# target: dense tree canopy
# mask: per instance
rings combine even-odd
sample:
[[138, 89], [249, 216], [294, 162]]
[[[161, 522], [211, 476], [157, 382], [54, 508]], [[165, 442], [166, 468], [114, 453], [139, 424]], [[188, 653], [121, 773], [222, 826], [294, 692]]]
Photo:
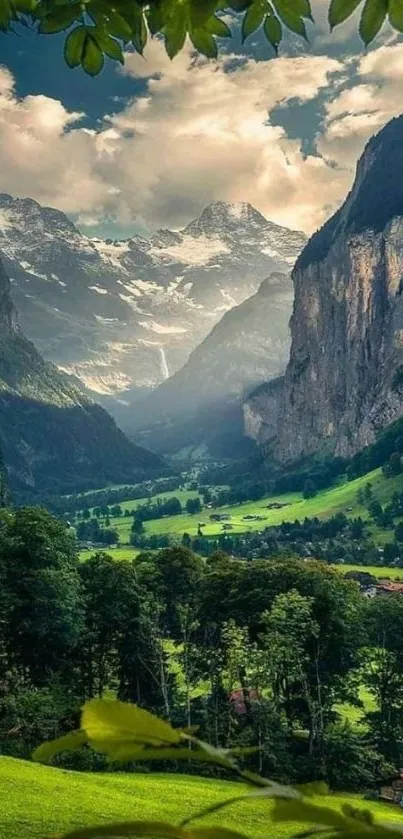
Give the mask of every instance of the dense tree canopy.
[[[158, 36], [164, 39], [167, 53], [172, 59], [183, 47], [188, 35], [196, 51], [210, 58], [217, 57], [220, 38], [231, 38], [235, 24], [241, 23], [243, 41], [260, 28], [276, 53], [283, 37], [284, 30], [288, 30], [303, 38], [307, 38], [306, 21], [313, 21], [310, 0], [216, 0], [17, 0], [16, 0], [0, 0], [0, 28], [4, 31], [12, 30], [16, 22], [31, 25], [41, 34], [47, 35], [65, 32], [64, 57], [70, 68], [81, 66], [88, 75], [95, 76], [101, 71], [106, 56], [124, 64], [124, 48], [129, 45], [142, 54], [149, 37]], [[362, 7], [359, 25], [360, 35], [365, 45], [373, 40], [387, 19], [396, 30], [403, 31], [403, 8], [401, 0], [329, 0], [328, 20], [331, 28], [344, 22], [358, 7]]]

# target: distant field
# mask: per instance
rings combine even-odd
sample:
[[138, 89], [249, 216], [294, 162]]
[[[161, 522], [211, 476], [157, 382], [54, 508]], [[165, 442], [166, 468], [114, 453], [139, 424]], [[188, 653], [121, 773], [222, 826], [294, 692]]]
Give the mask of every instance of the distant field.
[[361, 686], [359, 689], [359, 697], [363, 707], [361, 708], [346, 703], [334, 706], [336, 711], [345, 719], [353, 725], [357, 725], [361, 724], [364, 713], [371, 712], [376, 710], [376, 703], [373, 696], [365, 687]]
[[[366, 484], [371, 483], [374, 497], [384, 504], [388, 502], [395, 491], [403, 492], [403, 474], [387, 480], [379, 469], [353, 481], [342, 483], [332, 488], [318, 492], [317, 497], [305, 500], [300, 492], [269, 496], [257, 501], [213, 509], [204, 509], [200, 514], [190, 515], [186, 513], [145, 522], [145, 532], [149, 535], [169, 535], [180, 537], [185, 531], [192, 537], [197, 535], [199, 523], [203, 525], [202, 529], [205, 536], [215, 536], [226, 532], [222, 522], [211, 522], [210, 516], [215, 513], [225, 514], [231, 517], [226, 524], [231, 525], [229, 533], [238, 534], [263, 530], [267, 527], [279, 525], [284, 521], [302, 520], [306, 517], [328, 518], [341, 511], [353, 518], [359, 516], [368, 520], [367, 508], [357, 502], [357, 491], [364, 488]], [[110, 521], [113, 528], [117, 530], [121, 544], [129, 544], [132, 519], [124, 516], [119, 518], [112, 517]], [[198, 491], [180, 490], [174, 490], [153, 496], [153, 502], [157, 498], [165, 499], [177, 497], [184, 506], [187, 500], [198, 496]], [[370, 534], [377, 543], [382, 544], [393, 539], [393, 532], [380, 529], [371, 523]], [[122, 510], [133, 510], [147, 502], [148, 498], [126, 500], [120, 503]], [[267, 506], [275, 502], [285, 504], [284, 508], [271, 510]], [[260, 520], [244, 520], [249, 515], [260, 516]]]
[[403, 569], [401, 568], [378, 566], [366, 566], [355, 564], [334, 564], [333, 567], [343, 573], [347, 573], [349, 571], [361, 571], [366, 572], [379, 579], [389, 578], [392, 580], [403, 580]]
[[[230, 515], [231, 519], [227, 523], [232, 525], [232, 532], [239, 533], [262, 530], [266, 527], [278, 525], [285, 521], [302, 520], [306, 517], [327, 518], [342, 510], [352, 517], [361, 516], [367, 518], [367, 509], [356, 501], [358, 489], [363, 489], [367, 483], [371, 483], [374, 496], [384, 504], [391, 498], [394, 492], [403, 490], [403, 475], [386, 480], [379, 469], [353, 481], [319, 492], [315, 498], [304, 500], [301, 493], [292, 493], [267, 497], [255, 502], [248, 502], [238, 505], [225, 507], [215, 510], [205, 509], [198, 515], [184, 514], [150, 521], [145, 523], [146, 534], [163, 534], [182, 535], [185, 531], [191, 536], [196, 536], [199, 522], [203, 524], [203, 534], [208, 535], [217, 535], [224, 532], [222, 522], [210, 522], [210, 515], [215, 512]], [[122, 542], [129, 541], [131, 522], [123, 519], [112, 519], [110, 524], [118, 530]], [[267, 505], [276, 501], [288, 505], [276, 511], [267, 509]], [[260, 515], [263, 520], [253, 521], [244, 521], [246, 515]], [[383, 530], [381, 536], [383, 541], [392, 536]], [[136, 504], [126, 501], [124, 505], [131, 509]], [[166, 496], [181, 495], [174, 491]], [[184, 493], [189, 497], [198, 493]]]
[[[0, 839], [41, 839], [52, 834], [90, 824], [104, 824], [109, 821], [142, 819], [171, 821], [176, 824], [193, 813], [226, 798], [241, 794], [245, 788], [239, 783], [170, 774], [89, 774], [69, 772], [0, 756], [0, 784], [2, 796], [0, 819]], [[203, 823], [225, 826], [252, 836], [274, 839], [286, 839], [302, 829], [304, 825], [281, 823], [276, 825], [270, 822], [271, 802], [255, 801], [232, 806], [225, 811], [209, 816]], [[351, 803], [371, 810], [377, 819], [401, 822], [402, 817], [398, 808], [362, 800], [357, 796], [349, 796]], [[319, 802], [338, 809], [341, 803], [339, 796], [324, 796]]]
[[137, 549], [133, 548], [110, 548], [106, 546], [103, 548], [96, 548], [89, 550], [82, 550], [79, 552], [79, 556], [82, 561], [88, 560], [91, 557], [98, 552], [103, 551], [117, 560], [129, 561], [135, 558], [141, 552]]

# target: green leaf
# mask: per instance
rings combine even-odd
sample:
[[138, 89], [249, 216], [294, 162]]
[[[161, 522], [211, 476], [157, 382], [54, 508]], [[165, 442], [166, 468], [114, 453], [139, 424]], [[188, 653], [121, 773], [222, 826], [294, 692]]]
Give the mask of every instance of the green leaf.
[[360, 35], [366, 47], [372, 40], [373, 40], [381, 28], [385, 20], [388, 9], [388, 0], [366, 0], [360, 21], [359, 28]]
[[168, 56], [172, 59], [180, 52], [185, 42], [187, 32], [184, 26], [180, 28], [168, 25], [164, 29], [165, 41], [165, 45]]
[[253, 0], [229, 0], [228, 6], [236, 12], [242, 12], [246, 10], [253, 2]]
[[0, 30], [4, 31], [4, 33], [8, 29], [13, 18], [13, 11], [10, 4], [7, 0], [0, 0]]
[[237, 831], [222, 827], [217, 826], [213, 827], [208, 827], [192, 828], [190, 836], [195, 839], [247, 839], [246, 835]]
[[131, 39], [136, 51], [142, 55], [147, 42], [147, 29], [144, 17], [143, 12], [139, 7], [137, 7], [131, 22], [132, 28], [132, 37]]
[[292, 0], [292, 7], [295, 12], [299, 15], [313, 21], [312, 11], [311, 9], [310, 0]]
[[148, 25], [151, 35], [155, 35], [160, 32], [163, 28], [165, 22], [163, 12], [161, 5], [153, 4], [146, 11]]
[[363, 0], [331, 0], [328, 15], [329, 24], [331, 29], [340, 24], [350, 17]]
[[121, 14], [106, 3], [100, 2], [91, 2], [86, 6], [86, 10], [90, 15], [98, 26], [104, 27], [107, 33], [112, 37], [121, 39], [124, 43], [128, 43], [131, 39], [132, 35], [132, 29], [128, 23]]
[[345, 816], [337, 810], [312, 804], [301, 799], [282, 799], [276, 798], [271, 816], [273, 822], [280, 822], [295, 821], [308, 824], [313, 824], [323, 826], [335, 827], [341, 830], [347, 826], [347, 821]]
[[213, 16], [206, 22], [205, 29], [212, 34], [218, 37], [222, 37], [224, 38], [231, 37], [232, 33], [227, 25], [222, 19]]
[[394, 28], [403, 33], [403, 6], [401, 0], [389, 0], [389, 7], [388, 9], [390, 22]]
[[168, 55], [172, 60], [182, 48], [185, 42], [187, 33], [187, 20], [185, 7], [182, 4], [177, 11], [175, 17], [170, 16], [168, 21], [163, 30], [165, 38], [165, 46]]
[[191, 27], [193, 29], [203, 28], [206, 23], [216, 10], [217, 4], [217, 0], [189, 0], [189, 11]]
[[64, 54], [65, 60], [69, 67], [73, 68], [80, 65], [84, 47], [84, 43], [86, 39], [87, 29], [85, 26], [80, 26], [71, 31], [66, 39], [64, 47]]
[[89, 76], [97, 76], [102, 69], [104, 62], [104, 56], [97, 42], [96, 37], [89, 32], [87, 27], [87, 34], [84, 43], [82, 54], [81, 63], [84, 70]]
[[182, 739], [182, 734], [168, 723], [156, 717], [150, 713], [133, 705], [112, 700], [93, 699], [85, 704], [82, 714], [82, 726], [94, 748], [109, 755], [113, 760], [115, 755], [123, 746], [136, 745], [162, 746], [179, 744]]
[[196, 30], [191, 30], [190, 35], [191, 40], [196, 50], [202, 54], [209, 58], [216, 58], [218, 53], [217, 45], [215, 39], [209, 32], [204, 29], [194, 29]]
[[94, 36], [95, 37], [99, 47], [108, 57], [121, 63], [122, 65], [124, 62], [123, 53], [121, 45], [114, 39], [108, 35], [108, 33], [103, 30], [96, 29]]
[[64, 30], [70, 26], [74, 21], [80, 18], [82, 12], [80, 3], [76, 3], [61, 7], [43, 17], [39, 25], [38, 30], [41, 34], [53, 34]]
[[242, 43], [254, 32], [259, 28], [263, 21], [266, 9], [261, 0], [257, 0], [248, 9], [242, 21]]
[[307, 36], [305, 24], [303, 18], [295, 10], [295, 6], [293, 0], [273, 0], [274, 5], [277, 12], [282, 21], [289, 30], [301, 36], [307, 40]]
[[77, 730], [52, 741], [47, 742], [38, 747], [34, 752], [32, 757], [35, 762], [48, 763], [54, 756], [63, 751], [74, 751], [82, 747], [88, 740], [87, 736], [83, 730]]
[[281, 23], [275, 15], [268, 15], [265, 19], [263, 27], [266, 38], [271, 45], [274, 49], [277, 54], [278, 51], [278, 47], [282, 39], [282, 28]]

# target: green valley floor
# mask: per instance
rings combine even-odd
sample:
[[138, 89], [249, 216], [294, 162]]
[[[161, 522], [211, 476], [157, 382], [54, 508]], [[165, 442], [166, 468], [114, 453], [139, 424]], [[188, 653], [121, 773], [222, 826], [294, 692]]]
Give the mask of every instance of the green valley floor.
[[[242, 788], [239, 784], [171, 774], [108, 774], [81, 774], [42, 766], [5, 757], [0, 757], [0, 839], [43, 839], [51, 834], [80, 826], [117, 820], [148, 819], [169, 820], [177, 823], [194, 812], [227, 797], [239, 794]], [[273, 825], [270, 821], [270, 803], [236, 804], [224, 813], [208, 817], [208, 823], [225, 825], [240, 830], [252, 836], [281, 839], [296, 833], [299, 825]], [[394, 807], [371, 802], [361, 802], [353, 795], [350, 802], [371, 808], [376, 818], [403, 821], [401, 811]], [[338, 808], [341, 800], [336, 796], [322, 798], [323, 802]]]
[[[208, 536], [218, 535], [224, 532], [222, 522], [212, 521], [211, 514], [227, 514], [233, 535], [262, 530], [267, 527], [280, 525], [284, 521], [303, 521], [305, 517], [329, 518], [339, 512], [344, 512], [350, 518], [361, 516], [364, 520], [369, 518], [366, 506], [359, 502], [357, 498], [358, 492], [370, 482], [374, 498], [383, 505], [390, 501], [395, 492], [403, 492], [403, 474], [390, 478], [385, 478], [380, 468], [350, 482], [344, 481], [331, 488], [319, 491], [314, 498], [304, 499], [300, 492], [265, 497], [259, 500], [215, 509], [204, 508], [202, 512], [192, 515], [185, 513], [181, 515], [169, 516], [145, 522], [145, 532], [148, 536], [165, 534], [178, 539], [186, 532], [193, 537], [197, 535], [199, 523], [203, 528], [203, 535]], [[132, 517], [110, 517], [110, 526], [118, 531], [121, 546], [129, 545]], [[371, 521], [370, 532], [375, 541], [381, 544], [394, 538], [392, 532], [378, 528]], [[183, 505], [188, 498], [197, 496], [197, 492], [175, 490], [157, 496], [163, 499], [177, 496]], [[122, 510], [135, 509], [148, 499], [134, 499], [120, 503]], [[274, 502], [281, 502], [284, 506], [280, 509], [269, 509]]]

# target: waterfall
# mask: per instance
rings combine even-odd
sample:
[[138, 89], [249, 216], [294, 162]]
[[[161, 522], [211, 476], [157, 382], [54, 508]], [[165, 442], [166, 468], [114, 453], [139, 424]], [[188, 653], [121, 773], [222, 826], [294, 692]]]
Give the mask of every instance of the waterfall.
[[162, 375], [164, 380], [168, 379], [170, 374], [169, 375], [169, 370], [168, 366], [164, 349], [160, 346], [159, 351], [161, 358], [160, 364], [161, 370]]

